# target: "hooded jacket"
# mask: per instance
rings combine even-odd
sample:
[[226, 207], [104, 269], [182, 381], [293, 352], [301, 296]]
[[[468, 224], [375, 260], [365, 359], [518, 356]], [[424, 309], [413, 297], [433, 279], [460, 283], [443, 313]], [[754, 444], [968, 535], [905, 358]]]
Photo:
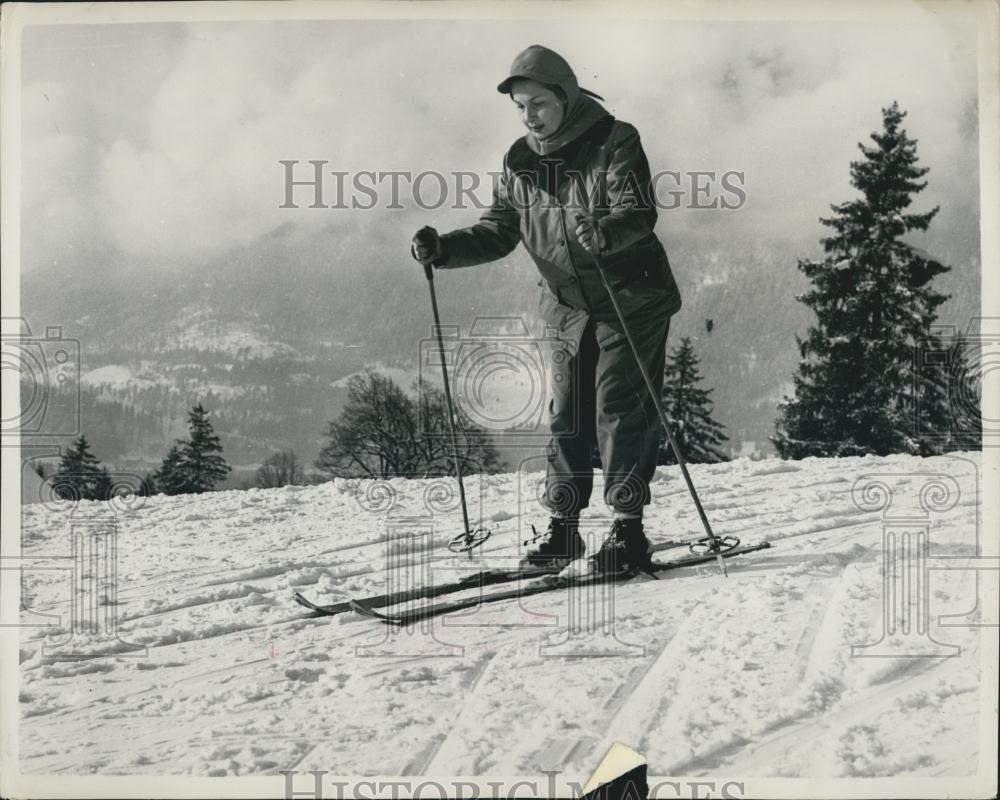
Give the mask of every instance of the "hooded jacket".
[[615, 288], [626, 316], [638, 313], [675, 314], [682, 302], [663, 247], [653, 231], [657, 218], [648, 163], [635, 127], [612, 117], [586, 90], [581, 90], [566, 61], [549, 49], [534, 45], [515, 58], [510, 77], [497, 87], [506, 94], [513, 79], [523, 77], [561, 88], [568, 101], [560, 129], [539, 142], [530, 132], [516, 141], [504, 156], [502, 173], [494, 185], [492, 203], [474, 226], [446, 233], [441, 238], [443, 257], [434, 265], [440, 268], [456, 268], [486, 263], [506, 256], [522, 241], [542, 276], [544, 310], [549, 321], [559, 322], [560, 310], [584, 310], [597, 319], [613, 319], [615, 313], [598, 275], [595, 260], [576, 240], [577, 215], [593, 216], [606, 241], [599, 257], [610, 284]]

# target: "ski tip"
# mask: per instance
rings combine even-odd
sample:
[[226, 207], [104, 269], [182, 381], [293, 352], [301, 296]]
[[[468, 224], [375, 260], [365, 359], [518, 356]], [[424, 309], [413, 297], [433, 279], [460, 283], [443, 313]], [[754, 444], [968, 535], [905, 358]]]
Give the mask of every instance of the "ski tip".
[[295, 592], [293, 597], [296, 603], [312, 611], [318, 611], [318, 607], [299, 592]]
[[368, 618], [375, 619], [392, 624], [400, 624], [397, 620], [390, 616], [380, 613], [358, 601], [352, 598], [349, 602], [350, 609], [360, 615]]

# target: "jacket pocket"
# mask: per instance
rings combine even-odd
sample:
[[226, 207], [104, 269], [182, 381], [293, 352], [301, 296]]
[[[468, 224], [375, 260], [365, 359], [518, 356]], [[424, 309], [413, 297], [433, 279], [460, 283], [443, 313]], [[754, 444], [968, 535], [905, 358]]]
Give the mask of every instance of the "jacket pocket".
[[640, 241], [620, 251], [605, 255], [601, 261], [612, 287], [621, 288], [633, 282], [643, 280], [649, 282], [662, 276], [669, 268], [665, 250], [655, 235], [651, 234]]
[[553, 324], [557, 322], [559, 315], [558, 310], [560, 306], [558, 296], [551, 290], [546, 281], [543, 279], [538, 282], [540, 288], [538, 305], [541, 316], [548, 324]]

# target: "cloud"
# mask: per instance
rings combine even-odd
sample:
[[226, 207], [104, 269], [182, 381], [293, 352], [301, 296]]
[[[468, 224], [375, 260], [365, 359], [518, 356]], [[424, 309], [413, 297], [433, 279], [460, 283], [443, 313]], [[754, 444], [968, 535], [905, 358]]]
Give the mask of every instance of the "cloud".
[[[325, 22], [153, 25], [124, 31], [118, 26], [91, 26], [87, 40], [74, 39], [68, 56], [52, 59], [52, 40], [37, 32], [24, 44], [49, 57], [25, 61], [24, 118], [25, 187], [25, 269], [70, 253], [111, 247], [132, 261], [198, 263], [290, 225], [304, 238], [338, 229], [376, 242], [403, 236], [426, 220], [443, 228], [474, 222], [476, 211], [278, 209], [284, 197], [280, 159], [326, 159], [339, 170], [492, 170], [520, 130], [516, 117], [494, 88], [515, 52], [535, 40], [553, 46], [573, 63], [582, 83], [607, 97], [610, 110], [638, 126], [653, 168], [745, 171], [749, 203], [738, 212], [672, 211], [660, 215], [663, 238], [814, 243], [822, 233], [816, 218], [850, 195], [847, 163], [858, 156], [856, 144], [880, 125], [879, 108], [896, 99], [910, 112], [907, 128], [919, 139], [921, 162], [932, 169], [923, 202], [943, 205], [941, 227], [975, 213], [977, 170], [975, 132], [975, 29], [962, 21], [945, 24], [915, 8], [904, 24], [739, 23], [539, 21], [526, 33], [525, 23], [453, 21]], [[86, 69], [80, 54], [97, 54]]]

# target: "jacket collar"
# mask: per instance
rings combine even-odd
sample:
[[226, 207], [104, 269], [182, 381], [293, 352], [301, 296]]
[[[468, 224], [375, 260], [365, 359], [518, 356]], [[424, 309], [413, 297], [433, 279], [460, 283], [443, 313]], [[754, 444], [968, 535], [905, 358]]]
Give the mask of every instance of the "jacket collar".
[[597, 122], [610, 115], [608, 111], [593, 99], [587, 95], [579, 93], [570, 107], [558, 130], [550, 136], [543, 140], [539, 140], [530, 132], [523, 137], [531, 150], [540, 155], [547, 155], [563, 147], [577, 138]]

